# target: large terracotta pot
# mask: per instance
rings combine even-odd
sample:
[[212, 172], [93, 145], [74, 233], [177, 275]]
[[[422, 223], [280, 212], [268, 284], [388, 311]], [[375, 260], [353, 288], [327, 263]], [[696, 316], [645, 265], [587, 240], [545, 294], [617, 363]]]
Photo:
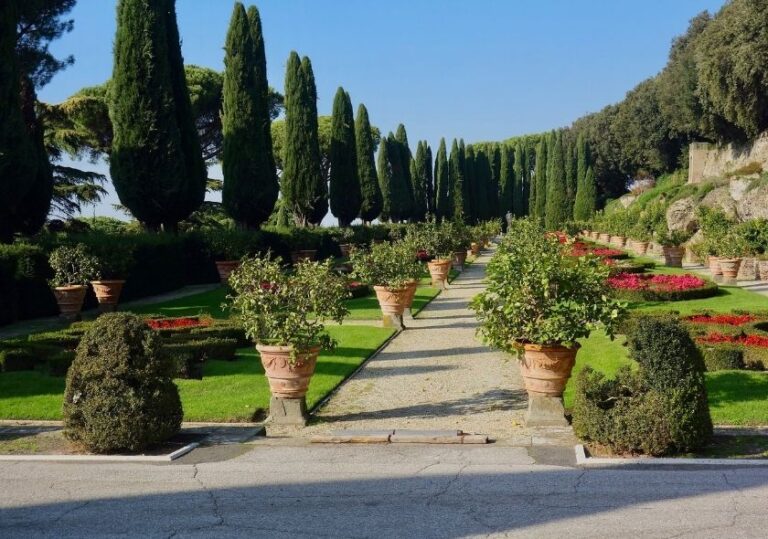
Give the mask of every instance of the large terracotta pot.
[[531, 396], [561, 397], [571, 374], [579, 344], [572, 348], [559, 345], [548, 345], [526, 344], [524, 348], [524, 355], [520, 363], [521, 372], [527, 392]]
[[257, 345], [256, 348], [260, 355], [269, 384], [272, 395], [280, 398], [299, 399], [305, 396], [312, 376], [314, 372], [320, 348], [315, 346], [304, 352], [298, 353], [295, 359], [291, 359], [292, 346], [277, 346]]
[[476, 242], [472, 242], [470, 245], [470, 249], [473, 256], [478, 256], [480, 253], [480, 244]]
[[649, 242], [643, 241], [633, 241], [633, 249], [635, 253], [642, 256], [646, 254], [649, 246]]
[[410, 310], [412, 306], [417, 289], [419, 283], [415, 280], [412, 280], [406, 287], [407, 291], [406, 296], [404, 300], [405, 304], [404, 303], [404, 308]]
[[760, 281], [768, 281], [768, 260], [758, 260], [758, 273]]
[[397, 289], [381, 286], [373, 286], [381, 309], [384, 315], [402, 316], [407, 302], [409, 291], [409, 287], [405, 287]]
[[295, 264], [304, 261], [314, 261], [316, 258], [317, 250], [308, 249], [306, 250], [298, 250], [291, 253], [292, 262]]
[[451, 260], [447, 259], [436, 259], [427, 263], [432, 282], [432, 286], [438, 286], [444, 288], [447, 282], [451, 267]]
[[677, 246], [672, 247], [668, 246], [663, 246], [663, 254], [665, 261], [665, 265], [669, 267], [682, 267], [683, 258], [685, 254], [685, 250], [683, 247]]
[[99, 308], [101, 312], [115, 312], [125, 281], [126, 280], [101, 280], [91, 282], [96, 297], [99, 304]]
[[722, 276], [723, 272], [719, 261], [720, 261], [719, 257], [712, 255], [708, 256], [708, 264], [710, 272], [714, 276]]
[[84, 303], [87, 287], [83, 285], [71, 285], [69, 286], [55, 287], [53, 291], [60, 310], [60, 317], [68, 321], [73, 321], [78, 319]]
[[238, 268], [240, 264], [240, 260], [230, 260], [228, 261], [215, 261], [216, 266], [220, 279], [221, 283], [226, 285], [230, 276], [232, 272]]
[[626, 238], [622, 236], [614, 236], [613, 235], [612, 240], [615, 246], [622, 248], [626, 245]]
[[722, 270], [723, 277], [726, 279], [731, 279], [735, 280], [737, 278], [742, 261], [742, 258], [719, 258], [719, 264]]
[[340, 244], [340, 249], [342, 257], [347, 258], [350, 256], [351, 252], [354, 247], [354, 244], [350, 244], [349, 243], [345, 244]]
[[467, 256], [467, 251], [465, 250], [463, 251], [458, 251], [453, 253], [452, 263], [456, 265], [462, 272], [463, 270]]
[[600, 233], [599, 235], [599, 239], [602, 243], [609, 244], [611, 239], [611, 235], [606, 233]]

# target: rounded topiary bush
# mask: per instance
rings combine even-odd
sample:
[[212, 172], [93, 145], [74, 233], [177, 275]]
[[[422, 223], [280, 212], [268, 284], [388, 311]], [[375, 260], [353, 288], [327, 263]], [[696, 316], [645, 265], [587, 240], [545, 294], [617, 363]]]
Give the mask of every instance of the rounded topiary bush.
[[728, 370], [743, 369], [745, 366], [743, 351], [738, 347], [728, 346], [705, 347], [702, 352], [707, 372], [712, 372], [722, 370]]
[[695, 344], [680, 323], [670, 318], [647, 317], [635, 319], [628, 337], [630, 356], [639, 364], [636, 369], [624, 368], [611, 380], [587, 367], [577, 379], [573, 411], [573, 425], [575, 433], [585, 441], [599, 444], [616, 453], [640, 453], [652, 455], [662, 455], [688, 451], [701, 447], [713, 433], [704, 380], [704, 362]]
[[167, 439], [179, 431], [183, 414], [178, 391], [172, 380], [177, 367], [174, 361], [162, 351], [161, 338], [138, 317], [123, 313], [110, 313], [99, 317], [86, 332], [78, 346], [75, 359], [68, 372], [63, 410], [65, 421], [65, 434], [70, 440], [81, 443], [91, 451], [100, 453], [121, 450], [138, 451]]

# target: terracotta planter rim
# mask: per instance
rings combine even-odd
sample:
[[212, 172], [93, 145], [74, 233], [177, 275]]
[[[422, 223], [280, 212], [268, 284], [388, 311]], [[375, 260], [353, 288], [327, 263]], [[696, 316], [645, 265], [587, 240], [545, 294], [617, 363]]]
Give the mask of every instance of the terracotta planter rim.
[[73, 290], [84, 289], [88, 286], [84, 284], [80, 285], [76, 285], [72, 284], [72, 285], [57, 286], [52, 288], [59, 290]]
[[97, 284], [95, 285], [104, 284], [108, 285], [111, 284], [125, 284], [127, 280], [123, 279], [101, 279], [97, 280], [91, 281], [92, 284]]
[[557, 349], [578, 350], [582, 347], [578, 342], [569, 347], [564, 345], [555, 343], [551, 344], [522, 343], [521, 343], [525, 350], [538, 351]]
[[[409, 285], [401, 287], [394, 287], [379, 285], [373, 285], [374, 290], [385, 291], [396, 293], [404, 291], [408, 289]], [[410, 281], [414, 283], [419, 283], [415, 279]]]
[[[291, 352], [296, 349], [294, 345], [279, 345], [257, 344], [255, 346], [258, 351], [263, 351], [269, 353], [278, 353]], [[298, 350], [298, 355], [309, 355], [319, 353], [321, 349], [321, 345], [315, 345], [303, 350]]]

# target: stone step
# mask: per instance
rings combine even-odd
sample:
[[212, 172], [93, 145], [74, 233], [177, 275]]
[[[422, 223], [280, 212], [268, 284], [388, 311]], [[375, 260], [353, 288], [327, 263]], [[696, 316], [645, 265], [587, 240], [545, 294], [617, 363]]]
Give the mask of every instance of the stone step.
[[394, 429], [390, 430], [351, 430], [333, 431], [329, 433], [313, 435], [309, 440], [313, 443], [416, 443], [441, 444], [485, 444], [490, 442], [488, 436], [480, 434], [466, 433], [460, 430], [415, 430]]

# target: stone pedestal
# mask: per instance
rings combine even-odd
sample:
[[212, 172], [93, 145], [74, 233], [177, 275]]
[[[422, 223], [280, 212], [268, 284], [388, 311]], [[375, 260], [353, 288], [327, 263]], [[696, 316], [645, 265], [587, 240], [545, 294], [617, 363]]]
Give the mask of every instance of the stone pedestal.
[[294, 399], [292, 398], [284, 398], [272, 396], [270, 402], [270, 422], [279, 425], [289, 425], [306, 426], [309, 417], [307, 410], [305, 398]]
[[526, 427], [567, 427], [568, 423], [565, 417], [565, 412], [562, 397], [534, 396], [529, 396], [529, 400], [528, 409], [525, 416]]

